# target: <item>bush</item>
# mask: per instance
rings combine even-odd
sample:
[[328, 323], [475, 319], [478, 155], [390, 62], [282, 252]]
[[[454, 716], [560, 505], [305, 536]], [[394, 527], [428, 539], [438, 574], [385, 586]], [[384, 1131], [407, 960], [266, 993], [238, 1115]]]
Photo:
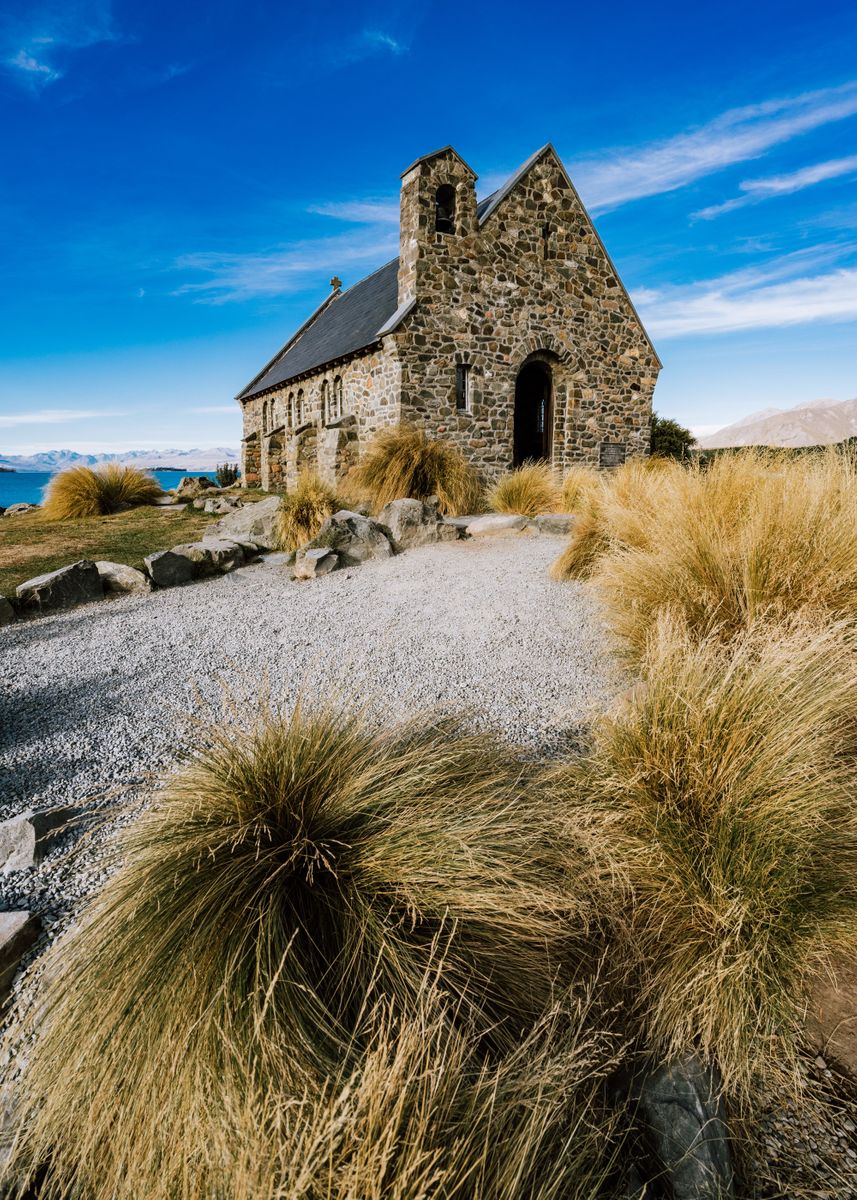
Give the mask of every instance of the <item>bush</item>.
[[604, 518], [608, 551], [595, 563], [592, 578], [606, 601], [609, 621], [633, 661], [644, 652], [648, 632], [665, 606], [677, 611], [699, 639], [714, 631], [726, 638], [760, 620], [780, 620], [805, 608], [837, 618], [857, 615], [857, 474], [849, 458], [833, 453], [787, 460], [757, 452], [718, 457], [707, 470], [691, 469], [656, 476], [645, 498], [608, 498]]
[[343, 506], [332, 489], [322, 482], [317, 474], [305, 473], [300, 476], [295, 491], [282, 496], [277, 522], [277, 543], [279, 549], [293, 551], [317, 536], [325, 520]]
[[133, 507], [151, 504], [164, 493], [155, 478], [135, 468], [108, 461], [94, 469], [83, 466], [69, 468], [55, 475], [48, 484], [43, 505], [43, 514], [51, 520], [65, 520], [112, 514]]
[[471, 511], [479, 504], [481, 489], [475, 473], [459, 450], [450, 443], [429, 437], [424, 431], [403, 426], [385, 430], [378, 434], [353, 472], [353, 482], [358, 490], [366, 494], [377, 512], [392, 500], [403, 498], [425, 499], [437, 495], [443, 513], [458, 514]]
[[218, 487], [225, 488], [234, 486], [238, 481], [240, 474], [240, 470], [238, 464], [223, 463], [216, 466], [216, 483]]
[[482, 1053], [509, 1054], [549, 1004], [556, 974], [589, 962], [599, 945], [587, 928], [598, 912], [588, 892], [586, 860], [575, 863], [571, 897], [566, 878], [571, 849], [535, 773], [490, 736], [463, 736], [449, 723], [418, 722], [375, 733], [354, 713], [296, 711], [287, 721], [268, 714], [247, 731], [212, 730], [194, 757], [127, 831], [117, 853], [122, 863], [77, 929], [50, 950], [37, 1009], [38, 1031], [19, 1093], [25, 1118], [18, 1162], [33, 1169], [50, 1160], [50, 1181], [39, 1194], [46, 1200], [70, 1194], [162, 1197], [233, 1194], [228, 1160], [199, 1188], [196, 1177], [224, 1142], [240, 1140], [235, 1128], [250, 1098], [271, 1096], [280, 1105], [272, 1135], [294, 1170], [295, 1099], [324, 1093], [328, 1080], [356, 1071], [373, 1036], [372, 1013], [382, 1004], [396, 1023], [419, 1016], [475, 1038]]
[[577, 513], [585, 504], [588, 497], [600, 487], [600, 472], [593, 467], [581, 466], [572, 466], [567, 470], [562, 483], [562, 511], [568, 513]]
[[511, 513], [529, 516], [558, 511], [563, 500], [559, 483], [553, 470], [548, 463], [528, 463], [503, 476], [487, 493], [487, 505], [491, 511], [499, 513]]
[[699, 643], [683, 626], [662, 619], [653, 631], [642, 663], [642, 679], [615, 712], [595, 723], [593, 750], [584, 763], [557, 769], [558, 802], [588, 806], [604, 823], [603, 843], [630, 877], [634, 904], [624, 961], [640, 965], [640, 1018], [651, 1054], [667, 1058], [696, 1050], [718, 1063], [726, 1088], [744, 1095], [751, 1080], [795, 1059], [806, 975], [840, 939], [857, 938], [857, 810], [853, 802], [854, 711], [857, 704], [857, 643], [853, 634], [803, 621], [787, 626], [762, 626], [725, 644], [714, 638]]
[[653, 412], [650, 439], [650, 453], [653, 457], [686, 460], [690, 457], [691, 448], [696, 445], [696, 439], [689, 430], [672, 419], [662, 418]]

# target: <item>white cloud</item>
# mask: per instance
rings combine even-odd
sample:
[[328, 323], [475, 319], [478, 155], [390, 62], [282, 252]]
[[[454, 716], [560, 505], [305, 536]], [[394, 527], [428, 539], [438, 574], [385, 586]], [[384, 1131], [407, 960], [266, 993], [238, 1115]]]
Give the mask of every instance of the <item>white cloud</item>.
[[398, 199], [366, 199], [353, 201], [332, 202], [311, 206], [309, 212], [352, 223], [367, 224], [393, 224], [398, 226], [400, 215], [400, 205]]
[[621, 148], [572, 163], [572, 175], [586, 204], [595, 211], [606, 211], [632, 200], [675, 190], [732, 165], [762, 156], [771, 148], [824, 125], [857, 115], [857, 80], [844, 85], [772, 100], [727, 111], [701, 126], [660, 141], [633, 149]]
[[738, 185], [743, 194], [718, 205], [707, 207], [692, 215], [699, 219], [710, 219], [736, 209], [768, 199], [796, 192], [828, 180], [857, 172], [857, 154], [845, 158], [827, 161], [802, 168], [790, 173], [758, 179], [743, 181]]
[[11, 77], [34, 93], [62, 78], [64, 71], [58, 60], [67, 57], [69, 52], [116, 40], [117, 36], [114, 30], [110, 0], [66, 0], [59, 5], [40, 0], [27, 6], [24, 16], [8, 13], [0, 18], [0, 63]]
[[857, 321], [857, 266], [831, 267], [830, 260], [843, 252], [830, 247], [786, 256], [762, 267], [733, 272], [711, 280], [635, 293], [634, 298], [650, 333], [662, 339], [678, 337], [797, 325], [823, 320], [832, 323]]
[[123, 416], [128, 415], [123, 412], [107, 412], [103, 410], [63, 409], [47, 409], [38, 411], [0, 414], [0, 428], [8, 428], [32, 425], [54, 424], [99, 418]]
[[354, 233], [313, 241], [304, 241], [258, 253], [236, 254], [209, 252], [186, 255], [177, 261], [177, 269], [197, 273], [205, 278], [181, 284], [173, 294], [193, 296], [198, 302], [219, 305], [228, 302], [278, 296], [325, 282], [335, 273], [344, 274], [351, 265], [362, 272], [395, 254], [398, 248], [398, 236], [371, 229], [362, 236]]
[[228, 405], [207, 405], [191, 407], [189, 411], [198, 414], [227, 414], [234, 415], [238, 409], [235, 403]]

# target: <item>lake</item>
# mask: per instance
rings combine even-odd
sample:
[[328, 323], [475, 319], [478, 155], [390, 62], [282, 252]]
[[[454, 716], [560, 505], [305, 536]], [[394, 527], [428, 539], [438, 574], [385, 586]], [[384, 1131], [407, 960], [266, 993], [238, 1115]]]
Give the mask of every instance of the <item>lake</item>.
[[[6, 508], [15, 503], [41, 503], [43, 490], [52, 476], [52, 472], [0, 472], [0, 507]], [[147, 473], [152, 474], [165, 489], [174, 487], [184, 475], [198, 476], [207, 475], [214, 480], [214, 472], [177, 470], [175, 471], [152, 471]]]

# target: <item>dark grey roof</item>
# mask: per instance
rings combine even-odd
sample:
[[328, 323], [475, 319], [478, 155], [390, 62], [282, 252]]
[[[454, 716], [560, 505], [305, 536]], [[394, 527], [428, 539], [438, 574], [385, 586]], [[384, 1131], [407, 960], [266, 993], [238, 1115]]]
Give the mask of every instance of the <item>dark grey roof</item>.
[[244, 399], [368, 346], [377, 340], [377, 333], [396, 312], [398, 296], [398, 257], [332, 299], [317, 315], [280, 353], [268, 368], [239, 394], [239, 399]]

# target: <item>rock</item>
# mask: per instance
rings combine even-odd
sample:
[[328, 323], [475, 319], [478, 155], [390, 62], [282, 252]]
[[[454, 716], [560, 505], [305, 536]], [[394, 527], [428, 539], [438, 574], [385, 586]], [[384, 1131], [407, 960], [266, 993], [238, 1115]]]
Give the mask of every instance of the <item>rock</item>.
[[177, 554], [170, 550], [164, 550], [148, 556], [144, 560], [146, 569], [153, 583], [159, 587], [171, 587], [190, 582], [194, 577], [194, 564], [189, 558], [181, 554]]
[[[236, 510], [240, 505], [238, 501], [231, 497], [221, 496], [203, 500], [203, 509], [206, 513], [218, 515], [224, 515]], [[195, 507], [198, 502], [194, 501]]]
[[320, 548], [302, 549], [297, 552], [294, 567], [294, 578], [306, 580], [324, 575], [337, 569], [340, 565], [339, 556], [336, 551], [328, 548]]
[[466, 537], [469, 525], [480, 519], [482, 514], [471, 514], [473, 515], [451, 516], [445, 516], [444, 523], [456, 529], [459, 537]]
[[186, 501], [196, 497], [202, 492], [216, 486], [213, 481], [204, 476], [185, 476], [180, 479], [174, 490], [175, 496]]
[[528, 518], [517, 514], [492, 513], [481, 516], [468, 523], [466, 527], [467, 534], [472, 537], [498, 534], [521, 531], [528, 525]]
[[34, 813], [30, 810], [0, 823], [0, 873], [5, 875], [13, 871], [30, 869], [41, 860], [67, 826], [80, 813], [78, 808], [66, 806]]
[[302, 549], [323, 548], [336, 550], [340, 559], [340, 565], [353, 566], [373, 558], [388, 558], [394, 555], [394, 548], [384, 528], [374, 521], [350, 510], [341, 510], [327, 519], [322, 526], [318, 536]]
[[212, 538], [197, 542], [179, 545], [172, 548], [172, 553], [186, 558], [192, 565], [193, 578], [204, 578], [231, 571], [244, 564], [244, 552], [236, 541]]
[[38, 917], [26, 911], [14, 911], [12, 912], [0, 912], [0, 1007], [8, 999], [12, 982], [22, 959], [35, 942], [41, 929], [41, 923]]
[[574, 514], [556, 513], [558, 514], [541, 514], [529, 520], [528, 527], [541, 534], [557, 536], [568, 536], [571, 532], [576, 519]]
[[143, 593], [151, 590], [151, 582], [143, 572], [124, 564], [100, 560], [95, 563], [106, 594], [116, 594]]
[[251, 502], [228, 514], [216, 526], [216, 533], [219, 537], [232, 539], [239, 543], [250, 541], [263, 549], [275, 549], [277, 540], [276, 532], [277, 520], [281, 502], [279, 496], [271, 496], [259, 502]]
[[810, 1042], [821, 1057], [834, 1059], [853, 1079], [857, 1080], [857, 964], [841, 953], [832, 963], [832, 975], [821, 974], [814, 978], [810, 987], [806, 1024]]
[[439, 514], [436, 504], [427, 503], [414, 499], [398, 499], [387, 504], [378, 516], [378, 523], [389, 531], [395, 548], [400, 551], [444, 540], [456, 540], [458, 536], [457, 528], [446, 524]]
[[11, 603], [6, 597], [0, 596], [0, 627], [8, 625], [15, 621], [15, 611]]
[[640, 1090], [639, 1113], [653, 1152], [668, 1177], [673, 1200], [727, 1200], [734, 1195], [733, 1188], [734, 1181], [728, 1131], [723, 1114], [723, 1107], [713, 1072], [692, 1055], [664, 1066], [645, 1079]]
[[9, 516], [19, 515], [25, 513], [36, 510], [39, 506], [35, 504], [19, 502], [6, 507], [4, 515]]
[[15, 588], [19, 607], [26, 611], [46, 612], [70, 607], [103, 598], [104, 590], [98, 570], [94, 562], [81, 560], [67, 566], [27, 581]]

